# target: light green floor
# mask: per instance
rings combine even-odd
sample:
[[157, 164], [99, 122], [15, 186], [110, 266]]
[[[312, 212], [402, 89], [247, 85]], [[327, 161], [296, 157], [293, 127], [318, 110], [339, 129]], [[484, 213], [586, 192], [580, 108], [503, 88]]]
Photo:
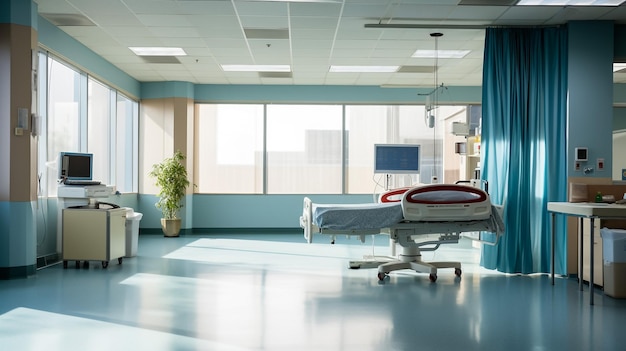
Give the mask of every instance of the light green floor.
[[61, 264], [40, 270], [31, 278], [0, 282], [0, 350], [281, 350], [289, 351], [312, 350], [503, 350], [508, 351], [569, 350], [625, 350], [626, 300], [612, 299], [596, 288], [595, 305], [590, 307], [587, 287], [581, 294], [575, 280], [560, 278], [553, 287], [547, 275], [522, 276], [501, 274], [478, 266], [479, 252], [466, 243], [445, 246], [436, 252], [424, 253], [424, 260], [459, 260], [463, 265], [462, 279], [456, 278], [451, 270], [440, 270], [437, 283], [431, 283], [426, 275], [408, 271], [394, 272], [380, 283], [374, 269], [348, 270], [347, 261], [367, 255], [384, 255], [389, 251], [382, 238], [378, 245], [343, 239], [333, 246], [321, 241], [306, 245], [301, 235], [197, 235], [166, 239], [158, 235], [140, 235], [138, 257], [124, 259], [121, 266], [114, 260], [106, 270], [95, 262], [87, 269], [63, 268]]

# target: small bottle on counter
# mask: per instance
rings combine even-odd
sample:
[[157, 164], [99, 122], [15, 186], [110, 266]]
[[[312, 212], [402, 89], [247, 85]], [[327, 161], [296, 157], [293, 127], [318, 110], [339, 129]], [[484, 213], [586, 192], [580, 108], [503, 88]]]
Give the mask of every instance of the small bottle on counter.
[[596, 203], [600, 203], [603, 202], [603, 198], [601, 192], [598, 191], [595, 197], [595, 201]]

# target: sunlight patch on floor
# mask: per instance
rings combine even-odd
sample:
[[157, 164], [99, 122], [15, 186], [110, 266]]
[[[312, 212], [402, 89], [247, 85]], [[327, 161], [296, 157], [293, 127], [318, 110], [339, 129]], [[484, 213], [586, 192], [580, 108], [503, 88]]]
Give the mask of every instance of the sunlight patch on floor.
[[0, 316], [0, 343], [3, 350], [62, 350], [66, 351], [99, 350], [131, 351], [142, 350], [209, 350], [244, 351], [245, 349], [199, 339], [128, 326], [26, 308], [16, 308]]
[[[349, 275], [356, 270], [349, 270], [349, 260], [361, 260], [367, 256], [388, 256], [391, 252], [390, 248], [383, 246], [375, 246], [365, 243], [360, 245], [328, 244], [281, 242], [273, 242], [258, 240], [216, 239], [202, 238], [188, 244], [170, 253], [163, 256], [163, 258], [179, 260], [186, 260], [211, 264], [224, 264], [236, 266], [304, 273], [308, 272], [317, 274], [332, 275]], [[446, 244], [434, 251], [422, 251], [422, 261], [456, 261], [461, 262], [464, 273], [499, 274], [499, 272], [488, 270], [480, 266], [480, 250], [473, 248], [469, 245]], [[397, 246], [396, 254], [401, 253], [401, 247]]]

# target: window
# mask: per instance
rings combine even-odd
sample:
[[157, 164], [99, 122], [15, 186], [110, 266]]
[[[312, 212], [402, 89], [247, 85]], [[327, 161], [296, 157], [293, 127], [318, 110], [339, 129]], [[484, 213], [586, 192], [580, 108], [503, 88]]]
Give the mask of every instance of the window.
[[116, 99], [116, 118], [113, 148], [115, 157], [113, 164], [115, 165], [114, 174], [115, 183], [117, 191], [124, 192], [136, 192], [138, 188], [138, 138], [137, 134], [138, 128], [138, 103], [121, 94], [118, 91]]
[[197, 172], [197, 191], [204, 193], [236, 193], [259, 194], [263, 193], [263, 105], [198, 104], [196, 108], [196, 152], [198, 163], [195, 168]]
[[40, 118], [40, 138], [38, 154], [39, 158], [40, 193], [45, 196], [56, 196], [58, 175], [58, 156], [61, 151], [89, 152], [94, 154], [93, 170], [95, 179], [107, 184], [115, 185], [117, 190], [123, 192], [137, 191], [137, 138], [138, 104], [105, 84], [89, 77], [84, 73], [50, 56], [46, 53], [40, 52], [38, 74], [38, 102]]
[[45, 55], [41, 61], [48, 74], [39, 73], [39, 77], [47, 78], [47, 89], [39, 89], [40, 95], [47, 96], [47, 106], [40, 106], [40, 111], [46, 111], [40, 115], [45, 116], [40, 122], [47, 127], [42, 129], [45, 133], [45, 138], [41, 143], [47, 146], [45, 152], [40, 154], [40, 171], [46, 185], [45, 190], [48, 195], [56, 195], [58, 174], [58, 156], [61, 151], [76, 151], [87, 150], [81, 139], [81, 129], [83, 125], [80, 116], [80, 109], [85, 97], [81, 92], [81, 83], [85, 78], [79, 72], [56, 60], [46, 60]]
[[273, 194], [312, 193], [342, 193], [342, 105], [267, 105], [267, 193]]
[[[434, 128], [427, 127], [424, 106], [414, 105], [299, 105], [280, 104], [262, 105], [196, 104], [196, 181], [199, 193], [308, 194], [370, 194], [384, 187], [397, 187], [430, 182], [432, 175], [437, 175], [440, 182], [449, 176], [452, 182], [459, 179], [459, 156], [451, 152], [457, 167], [443, 172], [443, 155], [449, 155], [448, 137], [449, 131], [445, 124], [466, 118], [466, 106], [439, 106], [435, 112], [437, 122]], [[375, 143], [421, 144], [421, 175], [373, 176], [373, 153]]]
[[104, 184], [112, 184], [111, 180], [111, 155], [110, 151], [111, 145], [111, 135], [110, 131], [111, 127], [112, 93], [114, 98], [115, 92], [106, 86], [91, 78], [88, 79], [88, 88], [87, 135], [87, 152], [93, 153], [93, 178], [100, 181]]

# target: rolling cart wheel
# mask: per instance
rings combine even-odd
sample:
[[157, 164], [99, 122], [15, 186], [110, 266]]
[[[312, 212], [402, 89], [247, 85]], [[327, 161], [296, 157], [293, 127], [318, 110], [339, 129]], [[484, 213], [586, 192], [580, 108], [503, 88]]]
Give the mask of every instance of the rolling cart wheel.
[[432, 282], [436, 282], [437, 278], [437, 275], [435, 274], [430, 274], [429, 276], [429, 280]]
[[108, 261], [102, 261], [102, 268], [106, 268], [105, 269], [108, 267], [109, 263]]
[[379, 272], [377, 275], [377, 276], [380, 281], [384, 280], [387, 275], [385, 274], [387, 273]]
[[85, 269], [89, 268], [89, 261], [84, 261], [83, 264], [83, 268]]
[[461, 269], [460, 268], [456, 268], [455, 270], [455, 274], [457, 277], [461, 277], [462, 273]]
[[63, 267], [65, 270], [68, 266], [68, 262], [64, 260], [63, 263]]
[[75, 261], [75, 268], [78, 268], [76, 269], [80, 268], [80, 261]]
[[120, 257], [118, 259], [118, 264], [122, 264], [123, 259], [124, 258]]

